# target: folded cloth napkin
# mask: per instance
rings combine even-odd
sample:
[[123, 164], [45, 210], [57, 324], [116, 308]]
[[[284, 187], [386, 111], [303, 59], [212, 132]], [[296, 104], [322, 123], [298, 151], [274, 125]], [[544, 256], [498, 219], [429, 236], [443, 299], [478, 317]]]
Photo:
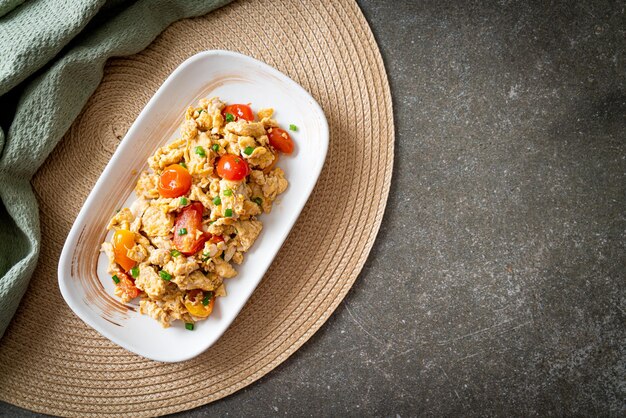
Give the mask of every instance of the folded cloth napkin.
[[0, 0], [0, 337], [2, 336], [25, 291], [39, 254], [40, 236], [37, 202], [30, 184], [30, 179], [75, 119], [102, 78], [104, 64], [109, 57], [131, 55], [143, 49], [168, 25], [181, 18], [202, 15], [229, 2], [229, 0], [204, 0], [198, 1], [176, 0]]

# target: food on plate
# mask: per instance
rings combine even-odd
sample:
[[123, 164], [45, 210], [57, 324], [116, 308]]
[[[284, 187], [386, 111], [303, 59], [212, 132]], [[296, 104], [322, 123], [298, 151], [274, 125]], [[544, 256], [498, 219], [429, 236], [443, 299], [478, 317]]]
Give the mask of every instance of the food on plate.
[[[109, 271], [115, 285], [115, 294], [125, 303], [139, 297], [140, 312], [150, 316], [167, 328], [176, 320], [184, 321], [186, 329], [193, 330], [195, 322], [208, 318], [213, 311], [216, 298], [226, 295], [225, 280], [238, 275], [233, 264], [240, 264], [260, 234], [263, 226], [258, 216], [270, 212], [276, 197], [287, 189], [288, 182], [282, 169], [276, 166], [280, 153], [291, 154], [295, 147], [290, 135], [273, 118], [273, 109], [261, 109], [255, 114], [247, 104], [226, 104], [218, 98], [201, 99], [197, 105], [188, 108], [180, 130], [180, 138], [158, 149], [148, 160], [149, 170], [142, 172], [135, 187], [137, 198], [129, 208], [123, 208], [114, 215], [107, 226], [113, 233], [111, 240], [103, 243], [102, 248], [109, 260]], [[295, 125], [290, 125], [290, 130], [295, 131]]]

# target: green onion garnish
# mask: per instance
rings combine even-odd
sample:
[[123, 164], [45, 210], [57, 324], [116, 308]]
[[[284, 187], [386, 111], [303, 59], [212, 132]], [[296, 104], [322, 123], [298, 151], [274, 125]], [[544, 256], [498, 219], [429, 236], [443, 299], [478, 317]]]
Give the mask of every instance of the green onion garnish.
[[218, 144], [214, 144], [213, 146], [212, 144], [212, 150], [217, 153], [218, 152], [220, 147], [219, 146]]
[[139, 275], [139, 267], [135, 266], [130, 270], [132, 278], [137, 278]]
[[250, 155], [253, 153], [254, 149], [253, 147], [249, 146], [244, 149], [244, 153], [249, 156]]
[[293, 131], [297, 131], [298, 129], [296, 125], [292, 124], [289, 125], [289, 130]]
[[170, 255], [173, 257], [177, 257], [181, 255], [181, 252], [175, 249], [174, 249], [170, 251]]
[[178, 235], [186, 235], [187, 233], [187, 229], [185, 228], [181, 228], [180, 230], [179, 228]]
[[199, 109], [201, 110], [198, 110], [199, 115], [205, 110], [203, 109]]
[[225, 210], [224, 215], [227, 217], [232, 217], [233, 211], [232, 213], [232, 208], [231, 210], [230, 208]]
[[184, 162], [180, 162], [180, 164], [178, 164], [186, 169], [187, 167], [186, 163]]
[[117, 275], [113, 275], [115, 276], [112, 276], [112, 281], [113, 279], [114, 283], [118, 284], [120, 281], [120, 280]]
[[185, 323], [185, 328], [188, 330], [193, 331], [194, 329], [194, 324], [192, 323]]
[[197, 146], [194, 152], [201, 157], [206, 157], [206, 154], [204, 148], [201, 146]]
[[166, 281], [170, 281], [172, 278], [172, 276], [167, 272], [163, 270], [162, 269], [159, 273], [159, 274], [161, 278], [162, 279]]
[[213, 292], [207, 292], [202, 301], [202, 304], [205, 306], [207, 306], [212, 298], [213, 298]]
[[210, 257], [208, 253], [203, 253], [203, 256], [202, 261], [204, 262], [208, 261]]
[[261, 206], [263, 202], [262, 198], [258, 197], [255, 197], [253, 200], [254, 202], [260, 206]]
[[188, 204], [188, 199], [185, 197], [181, 197], [180, 200], [180, 205], [184, 206]]
[[230, 122], [234, 121], [235, 118], [233, 117], [235, 116], [230, 113], [226, 113], [225, 116], [225, 118], [226, 122]]
[[221, 198], [218, 196], [217, 196], [213, 199], [213, 203], [216, 205], [220, 205], [221, 203]]
[[231, 189], [225, 189], [223, 193], [225, 197], [226, 196], [232, 196], [233, 193]]

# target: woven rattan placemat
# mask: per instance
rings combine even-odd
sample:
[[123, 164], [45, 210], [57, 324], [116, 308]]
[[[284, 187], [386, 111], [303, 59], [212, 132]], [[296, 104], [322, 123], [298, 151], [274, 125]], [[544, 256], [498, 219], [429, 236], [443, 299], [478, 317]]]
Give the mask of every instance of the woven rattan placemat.
[[[359, 8], [353, 1], [255, 0], [237, 2], [204, 17], [180, 21], [172, 25], [139, 55], [108, 61], [103, 81], [75, 123], [32, 181], [40, 203], [42, 227], [42, 251], [36, 273], [13, 321], [0, 343], [0, 399], [26, 408], [51, 414], [79, 416], [114, 415], [152, 416], [184, 410], [222, 398], [254, 382], [280, 364], [316, 332], [342, 300], [359, 273], [374, 242], [384, 211], [392, 173], [394, 138], [391, 99], [384, 66], [374, 38]], [[111, 343], [76, 317], [62, 299], [57, 284], [57, 265], [61, 248], [80, 207], [131, 123], [167, 76], [189, 56], [206, 49], [225, 49], [241, 52], [268, 63], [293, 78], [314, 96], [324, 110], [330, 126], [330, 145], [326, 163], [318, 183], [293, 230], [264, 279], [234, 323], [217, 344], [196, 359], [176, 364], [161, 364], [141, 358]]]

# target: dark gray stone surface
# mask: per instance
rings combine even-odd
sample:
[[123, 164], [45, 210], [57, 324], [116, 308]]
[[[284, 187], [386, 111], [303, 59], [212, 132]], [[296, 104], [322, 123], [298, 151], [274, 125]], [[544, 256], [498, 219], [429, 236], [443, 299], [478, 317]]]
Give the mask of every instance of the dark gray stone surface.
[[[221, 401], [176, 416], [183, 417], [223, 416], [458, 415], [626, 415], [626, 53], [626, 19], [624, 2], [477, 2], [432, 1], [418, 2], [359, 1], [382, 49], [391, 83], [397, 127], [396, 157], [393, 182], [382, 229], [359, 280], [327, 324], [290, 359], [253, 385]], [[34, 416], [10, 405], [0, 404], [0, 415]]]

